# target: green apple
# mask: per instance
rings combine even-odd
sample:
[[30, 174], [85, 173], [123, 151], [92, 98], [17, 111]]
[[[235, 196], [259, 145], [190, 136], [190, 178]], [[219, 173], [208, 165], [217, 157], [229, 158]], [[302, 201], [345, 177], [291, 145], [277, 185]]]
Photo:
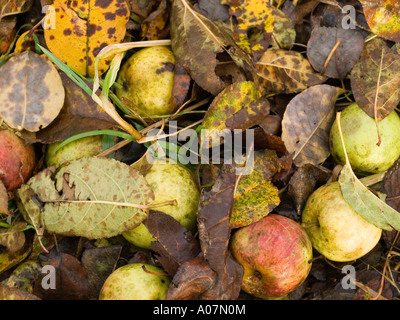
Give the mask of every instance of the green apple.
[[[392, 112], [378, 123], [381, 136], [381, 143], [378, 147], [378, 136], [376, 123], [374, 119], [368, 116], [355, 102], [347, 107], [342, 111], [340, 120], [343, 137], [346, 149], [352, 169], [357, 172], [365, 172], [374, 173], [383, 172], [390, 168], [400, 156], [400, 118], [395, 111]], [[330, 132], [330, 151], [336, 163], [345, 164], [345, 159], [339, 132], [335, 119]]]
[[[166, 163], [159, 161], [155, 161], [152, 165], [149, 171], [144, 175], [154, 194], [154, 203], [160, 203], [176, 199], [177, 205], [168, 205], [156, 208], [155, 210], [164, 212], [174, 218], [190, 231], [194, 233], [196, 229], [197, 221], [197, 212], [200, 195], [197, 185], [190, 171], [181, 165], [170, 161]], [[137, 227], [122, 234], [128, 241], [137, 246], [143, 248], [150, 249], [151, 242], [156, 240], [142, 223]]]
[[102, 135], [92, 136], [82, 138], [74, 141], [67, 144], [63, 147], [56, 151], [54, 150], [59, 146], [61, 142], [56, 142], [48, 145], [45, 156], [45, 163], [47, 167], [54, 165], [58, 168], [62, 164], [68, 161], [76, 160], [81, 158], [95, 156], [101, 152], [102, 152]]
[[311, 269], [312, 251], [312, 245], [307, 234], [300, 224], [289, 218], [275, 214], [270, 214], [260, 220], [247, 226], [240, 228], [233, 234], [230, 244], [230, 249], [236, 261], [243, 266], [244, 272], [242, 283], [242, 290], [261, 299], [281, 299], [285, 297], [299, 286], [307, 277]]
[[308, 234], [312, 244], [317, 251], [328, 259], [337, 262], [347, 262], [355, 260], [363, 256], [373, 249], [381, 238], [382, 230], [367, 221], [352, 209], [352, 208], [344, 199], [338, 182], [333, 182], [322, 186], [315, 190], [307, 200], [306, 204], [302, 213], [302, 225]]
[[130, 100], [137, 107], [136, 111], [142, 116], [149, 116], [170, 114], [173, 110], [173, 99], [172, 92], [174, 80], [175, 58], [172, 51], [169, 47], [161, 46], [155, 46], [142, 49], [133, 54], [122, 66], [117, 77], [117, 82], [121, 87], [116, 89], [116, 95], [121, 99], [124, 97]]
[[160, 268], [151, 265], [138, 263], [131, 264], [128, 264], [115, 270], [106, 280], [103, 285], [99, 295], [99, 300], [165, 300], [165, 299], [171, 280], [169, 276], [165, 275], [165, 271]]

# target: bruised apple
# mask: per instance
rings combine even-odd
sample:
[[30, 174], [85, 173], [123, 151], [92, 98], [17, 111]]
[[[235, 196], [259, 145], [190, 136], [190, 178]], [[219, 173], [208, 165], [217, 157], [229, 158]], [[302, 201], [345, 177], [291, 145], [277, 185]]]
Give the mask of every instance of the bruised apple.
[[122, 66], [118, 75], [117, 82], [121, 87], [116, 89], [116, 94], [120, 99], [127, 98], [132, 102], [135, 109], [141, 116], [147, 117], [172, 113], [173, 109], [173, 99], [172, 92], [174, 80], [175, 58], [172, 51], [169, 47], [161, 46], [155, 46], [142, 49], [133, 54]]
[[[353, 103], [345, 108], [341, 113], [341, 118], [340, 122], [344, 143], [351, 167], [354, 171], [374, 173], [383, 172], [390, 168], [400, 156], [400, 118], [394, 110], [378, 123], [379, 129], [381, 136], [381, 144], [377, 146], [378, 136], [376, 122], [355, 103]], [[345, 164], [345, 158], [338, 128], [336, 120], [335, 119], [330, 132], [330, 151], [335, 161], [341, 164]]]
[[0, 178], [8, 191], [14, 190], [14, 189], [19, 187], [31, 177], [36, 164], [36, 154], [33, 145], [26, 145], [25, 141], [13, 132], [7, 129], [0, 130]]
[[381, 238], [382, 230], [367, 221], [355, 211], [352, 208], [344, 199], [338, 182], [333, 182], [320, 187], [311, 194], [307, 201], [302, 213], [302, 224], [310, 238], [313, 246], [318, 252], [330, 260], [338, 262], [347, 262], [355, 260], [363, 256], [373, 249]]
[[264, 299], [272, 299], [283, 298], [298, 287], [307, 277], [311, 268], [312, 250], [312, 246], [307, 234], [300, 224], [289, 218], [275, 214], [269, 214], [268, 216], [254, 223], [239, 229], [233, 234], [230, 246], [231, 251], [236, 261], [242, 265], [244, 269], [244, 273], [242, 283], [242, 290], [256, 297]]
[[169, 285], [171, 281], [170, 277], [165, 274], [165, 271], [160, 268], [151, 265], [139, 263], [133, 263], [121, 267], [117, 269], [108, 277], [103, 285], [99, 295], [99, 300], [165, 300]]

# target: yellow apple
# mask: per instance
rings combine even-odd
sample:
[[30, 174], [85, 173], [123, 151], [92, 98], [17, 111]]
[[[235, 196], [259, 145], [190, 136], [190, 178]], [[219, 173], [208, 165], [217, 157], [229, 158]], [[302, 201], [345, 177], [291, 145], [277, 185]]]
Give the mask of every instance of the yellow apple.
[[160, 268], [151, 265], [138, 263], [134, 263], [123, 266], [117, 269], [108, 277], [103, 285], [99, 295], [99, 300], [165, 300], [169, 285], [171, 281], [170, 276], [164, 275], [165, 271]]
[[136, 111], [142, 116], [149, 116], [170, 114], [173, 110], [173, 101], [172, 92], [174, 80], [175, 58], [172, 51], [169, 47], [161, 46], [155, 46], [142, 49], [133, 54], [122, 66], [119, 72], [117, 80], [121, 87], [116, 89], [116, 95], [121, 99], [124, 97], [128, 99], [137, 107]]
[[[381, 136], [381, 143], [378, 147], [378, 134], [375, 120], [369, 116], [354, 102], [342, 111], [340, 120], [343, 137], [346, 149], [352, 169], [357, 172], [367, 172], [374, 173], [383, 172], [390, 168], [400, 156], [400, 118], [395, 111], [392, 112], [378, 123]], [[330, 151], [336, 163], [345, 164], [345, 159], [336, 119], [330, 131]]]
[[351, 206], [344, 199], [338, 182], [333, 182], [322, 186], [313, 192], [307, 201], [302, 214], [302, 225], [308, 234], [314, 248], [321, 254], [330, 260], [338, 262], [347, 262], [355, 260], [363, 256], [373, 249], [381, 238], [382, 230], [367, 221], [353, 210]]
[[[145, 178], [154, 193], [154, 203], [160, 203], [176, 199], [177, 205], [168, 205], [156, 208], [155, 210], [164, 212], [174, 218], [190, 231], [194, 233], [196, 229], [197, 221], [197, 212], [200, 193], [196, 183], [190, 171], [181, 165], [170, 161], [166, 163], [159, 161], [155, 161], [148, 172], [146, 173]], [[128, 241], [139, 247], [143, 248], [150, 249], [151, 242], [156, 240], [143, 223], [137, 227], [122, 234]]]

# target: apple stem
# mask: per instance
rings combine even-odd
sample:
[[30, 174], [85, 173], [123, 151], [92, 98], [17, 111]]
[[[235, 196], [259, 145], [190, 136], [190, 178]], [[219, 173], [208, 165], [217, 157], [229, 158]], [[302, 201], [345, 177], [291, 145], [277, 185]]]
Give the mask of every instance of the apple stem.
[[142, 269], [147, 273], [160, 276], [168, 276], [168, 274], [164, 273], [154, 272], [147, 269], [145, 265], [142, 265]]
[[42, 237], [40, 236], [38, 236], [38, 239], [39, 243], [43, 250], [47, 253], [49, 253], [49, 251], [44, 245], [41, 240]]

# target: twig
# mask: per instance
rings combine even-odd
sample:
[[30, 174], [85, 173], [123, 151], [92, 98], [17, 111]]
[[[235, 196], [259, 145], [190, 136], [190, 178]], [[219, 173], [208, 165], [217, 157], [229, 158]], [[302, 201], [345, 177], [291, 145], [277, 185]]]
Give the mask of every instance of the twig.
[[389, 258], [391, 254], [391, 252], [394, 246], [397, 241], [399, 235], [399, 231], [397, 231], [395, 237], [387, 254], [382, 274], [379, 290], [376, 296], [370, 299], [373, 300], [378, 300], [381, 295], [383, 291], [385, 277], [386, 269], [388, 266], [390, 258], [389, 260]]

